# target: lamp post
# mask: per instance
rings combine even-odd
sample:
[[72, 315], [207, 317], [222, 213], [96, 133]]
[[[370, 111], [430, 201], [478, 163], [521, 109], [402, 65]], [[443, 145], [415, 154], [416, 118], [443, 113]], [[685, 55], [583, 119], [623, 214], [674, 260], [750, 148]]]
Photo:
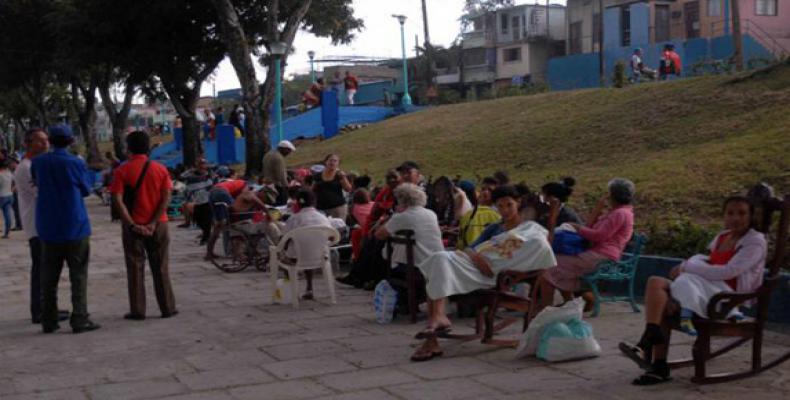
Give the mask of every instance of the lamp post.
[[315, 83], [314, 59], [315, 55], [315, 51], [310, 50], [309, 52], [308, 50], [308, 54], [310, 61], [310, 69], [311, 83]]
[[274, 55], [275, 81], [275, 91], [274, 112], [275, 122], [277, 126], [277, 136], [274, 142], [276, 144], [283, 140], [282, 115], [282, 88], [281, 65], [281, 59], [287, 50], [287, 44], [279, 41], [270, 44], [269, 47], [270, 54]]
[[403, 84], [404, 94], [402, 98], [402, 105], [407, 106], [412, 104], [412, 102], [408, 92], [408, 74], [405, 41], [404, 23], [405, 23], [407, 17], [404, 15], [391, 15], [397, 19], [400, 25], [401, 31], [402, 52], [403, 68]]

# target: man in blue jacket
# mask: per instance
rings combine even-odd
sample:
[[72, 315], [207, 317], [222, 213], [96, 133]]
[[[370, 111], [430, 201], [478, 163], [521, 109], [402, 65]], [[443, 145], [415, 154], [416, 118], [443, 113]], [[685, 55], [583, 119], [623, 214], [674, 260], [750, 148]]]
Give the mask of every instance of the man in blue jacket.
[[43, 333], [52, 333], [59, 329], [58, 321], [57, 288], [64, 262], [68, 265], [72, 296], [72, 311], [70, 323], [74, 333], [81, 333], [98, 329], [100, 326], [90, 320], [87, 310], [87, 273], [89, 260], [91, 228], [83, 198], [89, 196], [91, 187], [88, 180], [88, 171], [84, 162], [68, 152], [68, 146], [73, 143], [74, 139], [71, 129], [66, 125], [56, 125], [49, 129], [49, 140], [54, 148], [52, 152], [38, 156], [32, 162], [31, 172], [38, 190], [38, 197], [36, 203], [36, 226], [42, 246], [41, 286], [42, 298], [42, 310], [41, 321]]

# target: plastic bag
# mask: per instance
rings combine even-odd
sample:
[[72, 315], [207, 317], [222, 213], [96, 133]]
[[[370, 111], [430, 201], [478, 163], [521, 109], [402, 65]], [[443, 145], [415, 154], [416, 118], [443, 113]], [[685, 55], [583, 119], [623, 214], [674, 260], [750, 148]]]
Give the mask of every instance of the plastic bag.
[[273, 302], [276, 304], [290, 304], [292, 301], [291, 285], [288, 279], [281, 278], [276, 280], [275, 286], [275, 290], [273, 298]]
[[376, 286], [374, 292], [374, 305], [376, 320], [379, 324], [387, 324], [391, 322], [394, 316], [394, 312], [397, 304], [397, 290], [392, 287], [387, 280], [381, 280]]
[[600, 346], [594, 338], [591, 327], [586, 323], [582, 321], [584, 302], [582, 298], [577, 298], [559, 307], [547, 307], [532, 320], [527, 330], [522, 336], [516, 350], [515, 358], [521, 358], [532, 355], [536, 355], [542, 359], [553, 362], [597, 356], [601, 353]]
[[562, 231], [555, 232], [554, 238], [552, 244], [553, 249], [556, 254], [573, 255], [579, 254], [585, 251], [588, 246], [588, 242], [581, 236], [575, 232], [564, 230]]

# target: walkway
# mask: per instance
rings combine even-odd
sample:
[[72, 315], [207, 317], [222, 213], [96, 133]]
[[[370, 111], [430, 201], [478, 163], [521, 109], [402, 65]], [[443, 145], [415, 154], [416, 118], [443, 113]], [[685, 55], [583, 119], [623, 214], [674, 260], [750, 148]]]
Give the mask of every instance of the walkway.
[[[617, 354], [616, 343], [623, 338], [636, 339], [642, 326], [642, 315], [629, 312], [625, 306], [605, 306], [601, 317], [590, 320], [606, 354], [597, 359], [557, 364], [511, 359], [512, 350], [496, 350], [476, 343], [448, 344], [444, 358], [425, 363], [412, 363], [408, 359], [415, 341], [411, 337], [418, 327], [401, 321], [384, 327], [373, 322], [370, 293], [341, 287], [338, 305], [325, 303], [326, 290], [319, 285], [317, 302], [303, 303], [302, 309], [270, 304], [268, 274], [252, 271], [228, 275], [201, 261], [201, 249], [193, 244], [197, 231], [172, 228], [172, 275], [180, 314], [173, 319], [159, 320], [149, 282], [149, 319], [141, 322], [124, 321], [121, 316], [127, 311], [126, 283], [118, 225], [110, 224], [108, 210], [93, 199], [89, 200], [94, 229], [89, 295], [92, 317], [104, 327], [98, 331], [73, 336], [66, 325], [58, 334], [44, 335], [28, 321], [28, 250], [18, 231], [11, 239], [0, 242], [0, 398], [7, 400], [34, 399], [250, 399], [473, 399], [662, 399], [779, 399], [790, 390], [790, 362], [755, 378], [731, 384], [701, 387], [689, 383], [690, 370], [678, 372], [673, 383], [647, 389], [635, 388], [628, 383], [637, 373], [635, 366]], [[747, 356], [731, 361], [722, 361], [715, 366], [747, 365]], [[788, 338], [771, 335], [769, 347], [788, 342]], [[61, 300], [68, 300], [67, 282], [61, 285]], [[457, 322], [457, 332], [472, 321]]]

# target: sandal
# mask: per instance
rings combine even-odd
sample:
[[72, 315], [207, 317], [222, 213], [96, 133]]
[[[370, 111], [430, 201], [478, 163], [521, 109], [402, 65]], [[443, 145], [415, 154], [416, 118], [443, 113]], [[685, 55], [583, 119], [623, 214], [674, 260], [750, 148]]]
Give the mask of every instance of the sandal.
[[443, 356], [443, 350], [429, 350], [421, 346], [411, 357], [411, 361], [417, 362], [421, 362], [430, 360], [436, 357]]
[[648, 370], [652, 369], [651, 360], [647, 360], [645, 352], [641, 347], [635, 346], [630, 345], [624, 342], [620, 342], [618, 346], [623, 355], [635, 362], [641, 369]]
[[659, 374], [655, 372], [647, 372], [636, 379], [632, 381], [632, 384], [638, 386], [649, 386], [667, 382], [671, 381], [673, 379], [669, 376], [664, 376]]
[[439, 327], [434, 329], [432, 328], [427, 328], [419, 332], [415, 335], [415, 339], [425, 339], [436, 336], [437, 337], [447, 334], [451, 331], [451, 326], [445, 326], [443, 327]]

